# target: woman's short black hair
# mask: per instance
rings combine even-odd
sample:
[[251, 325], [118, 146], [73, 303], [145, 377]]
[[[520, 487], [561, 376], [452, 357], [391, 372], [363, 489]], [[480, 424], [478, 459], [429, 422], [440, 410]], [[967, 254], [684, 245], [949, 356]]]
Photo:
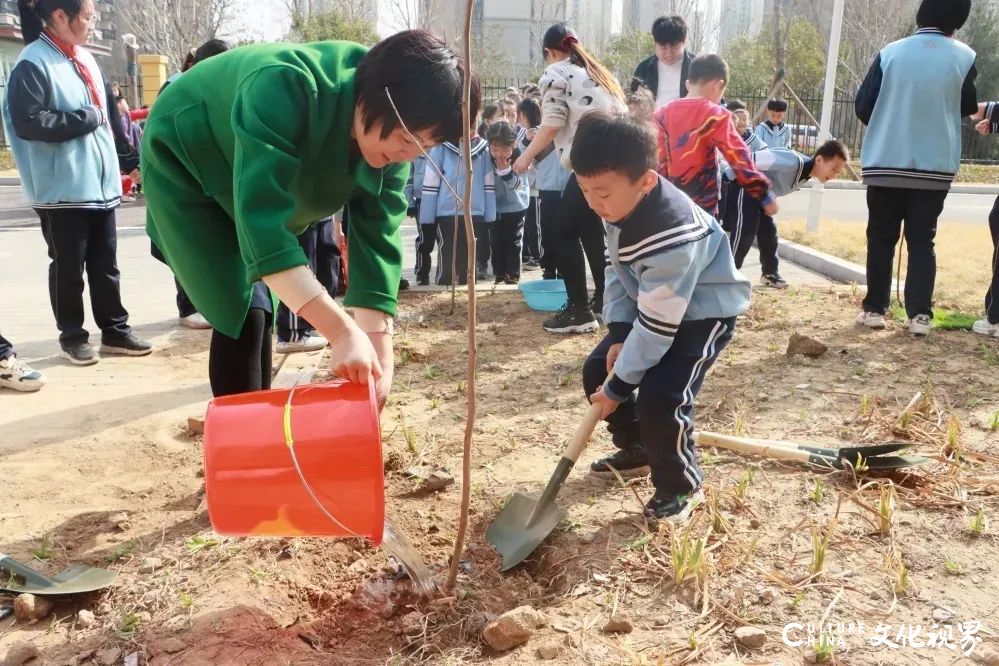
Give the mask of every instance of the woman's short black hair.
[[536, 127], [540, 126], [542, 118], [542, 111], [538, 100], [532, 97], [524, 97], [518, 106], [518, 113], [522, 114], [527, 122], [528, 127]]
[[[388, 89], [402, 119], [411, 132], [430, 130], [436, 142], [457, 141], [469, 133], [462, 120], [462, 87], [466, 69], [461, 60], [442, 38], [427, 30], [409, 30], [394, 34], [372, 47], [358, 65], [355, 81], [355, 96], [366, 131], [380, 123], [380, 135], [385, 138], [400, 125], [386, 91]], [[481, 102], [478, 76], [472, 74], [471, 85], [470, 116], [474, 120], [477, 116]]]
[[622, 112], [602, 110], [595, 110], [586, 114], [579, 122], [569, 157], [575, 174], [586, 177], [613, 171], [625, 174], [633, 181], [637, 181], [650, 170], [655, 170], [657, 165], [656, 150], [656, 140], [647, 121]]
[[922, 0], [917, 12], [916, 21], [920, 28], [930, 27], [939, 29], [946, 34], [952, 34], [961, 28], [966, 22], [969, 16], [971, 7], [971, 0]]
[[202, 61], [230, 50], [231, 46], [224, 40], [218, 38], [209, 40], [194, 50], [193, 63], [191, 64], [196, 64]]
[[660, 16], [653, 22], [652, 29], [652, 35], [655, 42], [663, 46], [670, 45], [674, 45], [686, 42], [688, 34], [688, 28], [686, 23], [682, 17], [677, 15], [671, 16]]
[[767, 110], [777, 112], [786, 112], [789, 106], [787, 101], [781, 98], [773, 98], [767, 101]]

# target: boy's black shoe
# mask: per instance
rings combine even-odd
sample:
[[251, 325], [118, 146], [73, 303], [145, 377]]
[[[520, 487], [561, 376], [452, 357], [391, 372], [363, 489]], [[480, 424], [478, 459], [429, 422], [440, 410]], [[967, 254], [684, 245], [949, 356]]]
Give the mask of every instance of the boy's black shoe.
[[409, 280], [405, 278], [401, 278], [400, 281], [399, 290], [402, 291], [407, 290], [410, 288], [410, 284]]
[[772, 274], [766, 274], [761, 276], [761, 284], [776, 289], [786, 289], [790, 285], [777, 272]]
[[430, 282], [428, 277], [418, 277], [417, 280], [417, 286], [429, 286]]
[[519, 285], [519, 277], [512, 276], [508, 274], [504, 279], [504, 283], [508, 285]]
[[132, 332], [127, 335], [103, 338], [100, 350], [100, 354], [134, 356], [144, 356], [150, 354], [153, 349], [152, 345], [145, 341], [138, 339]]
[[529, 258], [524, 260], [523, 265], [525, 268], [529, 268], [531, 269], [535, 268], [539, 268], [540, 265], [538, 260], [534, 258]]
[[542, 277], [543, 280], [553, 280], [557, 279], [555, 270], [550, 270], [544, 270]]
[[657, 491], [653, 497], [646, 505], [645, 514], [649, 519], [664, 520], [675, 523], [681, 523], [687, 520], [696, 506], [704, 501], [703, 493], [699, 489], [693, 493], [680, 495], [670, 494], [662, 494]]
[[561, 334], [580, 333], [586, 333], [598, 330], [599, 324], [590, 309], [586, 306], [576, 306], [567, 302], [555, 317], [544, 322], [542, 327], [548, 332]]
[[476, 281], [485, 281], [488, 277], [488, 265], [478, 265], [476, 269]]
[[613, 467], [623, 478], [634, 478], [646, 476], [651, 472], [646, 451], [642, 445], [627, 449], [620, 449], [613, 454], [595, 461], [591, 465], [590, 470], [593, 475], [611, 478], [616, 477], [609, 467]]
[[497, 285], [504, 284], [506, 277], [504, 276], [496, 276], [494, 280], [494, 285]]
[[75, 365], [83, 366], [96, 364], [100, 359], [92, 346], [87, 342], [73, 344], [62, 346], [61, 356], [65, 358]]

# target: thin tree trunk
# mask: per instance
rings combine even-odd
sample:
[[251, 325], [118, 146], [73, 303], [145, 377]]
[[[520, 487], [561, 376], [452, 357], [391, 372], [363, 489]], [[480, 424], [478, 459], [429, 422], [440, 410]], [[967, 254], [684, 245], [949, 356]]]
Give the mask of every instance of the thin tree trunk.
[[465, 171], [464, 208], [468, 261], [467, 265], [468, 321], [468, 354], [466, 388], [467, 414], [465, 427], [462, 474], [462, 490], [458, 530], [455, 539], [449, 574], [445, 587], [448, 591], [453, 590], [456, 583], [467, 530], [470, 503], [472, 438], [476, 411], [476, 397], [475, 374], [477, 350], [476, 345], [476, 331], [477, 309], [475, 283], [475, 270], [476, 262], [474, 230], [471, 212], [472, 169], [470, 139], [468, 132], [471, 125], [470, 110], [470, 97], [472, 69], [470, 44], [472, 16], [474, 0], [466, 0], [466, 9], [464, 33], [464, 56], [465, 68], [463, 85], [462, 110], [464, 137], [462, 144]]

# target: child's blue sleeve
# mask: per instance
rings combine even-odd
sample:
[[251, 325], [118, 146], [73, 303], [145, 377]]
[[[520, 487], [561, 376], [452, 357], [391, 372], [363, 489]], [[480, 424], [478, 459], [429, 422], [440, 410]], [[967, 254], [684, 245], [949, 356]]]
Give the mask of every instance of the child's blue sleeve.
[[483, 210], [484, 210], [483, 218], [485, 222], [494, 222], [497, 218], [497, 209], [495, 185], [495, 172], [490, 163], [484, 174], [485, 198]]
[[[419, 224], [430, 224], [434, 222], [437, 216], [437, 209], [441, 179], [433, 165], [427, 164], [424, 171], [421, 202], [419, 213]], [[437, 165], [440, 161], [441, 152], [435, 147], [428, 154], [431, 160]]]
[[612, 263], [608, 262], [605, 271], [605, 278], [604, 301], [602, 316], [614, 343], [623, 343], [631, 331], [638, 314], [638, 307], [636, 302], [628, 293], [620, 279], [615, 268]]

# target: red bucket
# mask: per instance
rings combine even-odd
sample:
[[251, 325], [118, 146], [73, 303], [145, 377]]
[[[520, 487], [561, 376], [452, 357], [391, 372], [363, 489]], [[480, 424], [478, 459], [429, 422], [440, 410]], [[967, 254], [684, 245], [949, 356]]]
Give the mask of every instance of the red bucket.
[[375, 545], [381, 544], [384, 526], [384, 485], [379, 418], [373, 386], [336, 381], [288, 389], [261, 391], [217, 398], [209, 403], [205, 424], [204, 461], [208, 513], [214, 530], [222, 535], [291, 537], [298, 536], [363, 537]]

